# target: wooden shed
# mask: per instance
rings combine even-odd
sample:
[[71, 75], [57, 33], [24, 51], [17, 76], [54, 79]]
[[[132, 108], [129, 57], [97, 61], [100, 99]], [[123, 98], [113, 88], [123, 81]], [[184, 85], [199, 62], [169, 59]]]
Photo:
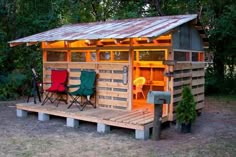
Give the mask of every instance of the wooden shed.
[[[144, 111], [149, 114], [145, 124], [150, 124], [153, 120], [153, 105], [147, 104], [146, 99], [148, 90], [161, 91], [171, 91], [171, 105], [163, 105], [163, 121], [171, 121], [175, 120], [175, 108], [177, 104], [181, 99], [181, 93], [183, 86], [187, 85], [192, 88], [192, 92], [197, 103], [197, 110], [203, 109], [204, 105], [204, 48], [208, 44], [205, 40], [205, 35], [203, 30], [197, 19], [197, 15], [180, 15], [176, 16], [169, 16], [142, 18], [111, 21], [105, 22], [83, 23], [67, 25], [34, 35], [9, 42], [11, 47], [24, 43], [28, 46], [35, 44], [41, 43], [43, 59], [43, 80], [47, 82], [50, 81], [51, 69], [67, 69], [69, 73], [68, 85], [81, 83], [79, 79], [81, 70], [91, 70], [96, 71], [97, 75], [96, 88], [96, 105], [99, 109], [93, 109], [95, 113], [101, 109], [106, 109], [106, 116], [111, 111], [124, 111], [132, 115], [126, 116], [119, 115], [118, 118], [111, 118], [109, 119], [117, 122], [107, 124], [112, 125], [130, 128], [137, 128], [124, 125], [118, 125], [119, 122], [128, 122], [123, 119], [130, 119], [132, 126], [142, 120], [135, 115], [136, 111]], [[139, 77], [144, 77], [146, 81], [142, 89], [145, 95], [139, 94], [134, 99], [133, 86], [133, 81]], [[36, 111], [30, 106], [19, 107], [24, 105], [19, 105], [17, 109]]]

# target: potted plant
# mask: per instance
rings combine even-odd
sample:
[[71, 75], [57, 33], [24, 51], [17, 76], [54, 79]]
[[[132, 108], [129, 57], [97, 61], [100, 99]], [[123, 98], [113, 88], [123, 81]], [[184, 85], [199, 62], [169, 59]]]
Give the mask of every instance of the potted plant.
[[178, 124], [180, 124], [182, 134], [183, 133], [187, 133], [191, 132], [191, 127], [193, 122], [195, 121], [196, 117], [196, 103], [189, 87], [185, 86], [182, 91], [182, 100], [178, 103], [176, 112], [176, 116]]

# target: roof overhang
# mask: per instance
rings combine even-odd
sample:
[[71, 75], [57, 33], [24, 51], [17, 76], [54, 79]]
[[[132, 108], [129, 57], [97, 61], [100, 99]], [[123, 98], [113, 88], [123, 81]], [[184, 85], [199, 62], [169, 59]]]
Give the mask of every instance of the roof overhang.
[[133, 38], [138, 38], [142, 37], [149, 38], [157, 37], [167, 33], [181, 25], [197, 19], [197, 14], [190, 15], [165, 16], [154, 17], [142, 18], [120, 20], [104, 22], [83, 23], [67, 25], [40, 33], [26, 37], [11, 41], [9, 43], [11, 47], [26, 43], [27, 46], [33, 45], [42, 42], [64, 41], [87, 40], [115, 39], [119, 40]]

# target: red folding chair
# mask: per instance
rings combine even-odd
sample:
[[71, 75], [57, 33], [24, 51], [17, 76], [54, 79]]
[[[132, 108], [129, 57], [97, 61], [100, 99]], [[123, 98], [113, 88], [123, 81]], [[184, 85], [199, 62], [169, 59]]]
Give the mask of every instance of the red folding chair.
[[[67, 90], [66, 84], [67, 82], [68, 73], [67, 70], [52, 70], [51, 75], [51, 86], [47, 89], [45, 91], [45, 97], [42, 103], [43, 106], [49, 99], [51, 103], [55, 103], [53, 102], [58, 101], [57, 105], [55, 106], [59, 106], [58, 105], [62, 99], [63, 98], [63, 94], [66, 94]], [[57, 94], [56, 98], [53, 101], [52, 99], [54, 94]], [[68, 103], [66, 102], [68, 101], [64, 100], [66, 104]]]

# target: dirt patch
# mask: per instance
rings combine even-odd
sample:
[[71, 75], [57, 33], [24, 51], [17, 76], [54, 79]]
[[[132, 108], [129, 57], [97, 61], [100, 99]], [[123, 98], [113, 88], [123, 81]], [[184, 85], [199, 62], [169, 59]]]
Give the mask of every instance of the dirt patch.
[[65, 126], [65, 118], [53, 117], [52, 120], [45, 122], [41, 122], [37, 120], [37, 115], [33, 113], [26, 118], [17, 118], [15, 112], [15, 104], [24, 100], [13, 101], [9, 102], [0, 102], [0, 157], [79, 157], [135, 157], [139, 156], [152, 157], [180, 156], [182, 157], [197, 156], [201, 157], [208, 156], [220, 157], [225, 156], [232, 157], [236, 156], [236, 101], [222, 101], [209, 97], [206, 100], [206, 106], [201, 115], [197, 120], [193, 128], [193, 133], [189, 134], [181, 134], [176, 131], [174, 123], [169, 127], [165, 127], [162, 131], [161, 141], [146, 140], [146, 141], [134, 139], [134, 131], [127, 129], [113, 128], [110, 134], [101, 134], [96, 132], [96, 124], [83, 122], [79, 128], [69, 128]]

